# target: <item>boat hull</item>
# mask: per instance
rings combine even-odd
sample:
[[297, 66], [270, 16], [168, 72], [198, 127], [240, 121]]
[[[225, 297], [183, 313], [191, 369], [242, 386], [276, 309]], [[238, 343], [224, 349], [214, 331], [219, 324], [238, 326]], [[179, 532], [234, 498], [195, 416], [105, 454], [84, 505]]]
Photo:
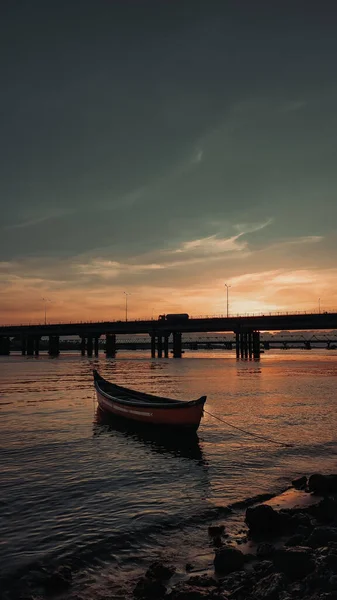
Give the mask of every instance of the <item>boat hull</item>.
[[101, 410], [122, 419], [149, 426], [152, 426], [193, 430], [195, 431], [198, 429], [203, 412], [203, 408], [204, 402], [199, 403], [195, 402], [189, 403], [190, 402], [182, 403], [176, 407], [172, 406], [168, 408], [148, 405], [146, 406], [139, 406], [135, 405], [127, 406], [112, 396], [108, 397], [100, 391], [96, 385], [96, 392], [98, 405]]

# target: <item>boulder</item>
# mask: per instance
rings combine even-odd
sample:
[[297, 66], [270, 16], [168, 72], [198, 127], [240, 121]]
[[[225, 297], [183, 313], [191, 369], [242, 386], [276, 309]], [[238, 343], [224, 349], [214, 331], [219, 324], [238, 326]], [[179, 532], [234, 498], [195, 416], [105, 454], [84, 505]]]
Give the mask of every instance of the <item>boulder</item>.
[[165, 597], [166, 593], [166, 588], [164, 584], [160, 581], [150, 579], [146, 577], [141, 577], [137, 583], [133, 591], [134, 597], [143, 600], [147, 600], [151, 599], [155, 600], [159, 600]]
[[273, 534], [277, 532], [281, 529], [284, 522], [283, 517], [269, 505], [262, 504], [257, 506], [247, 508], [246, 513], [245, 521], [252, 534]]
[[214, 564], [215, 572], [218, 573], [227, 574], [236, 571], [240, 570], [244, 567], [245, 559], [244, 554], [239, 550], [233, 547], [226, 546], [216, 551], [214, 559]]
[[291, 579], [294, 580], [301, 579], [310, 573], [315, 570], [315, 562], [312, 557], [311, 552], [311, 548], [303, 547], [295, 547], [293, 548], [284, 548], [276, 550], [273, 556], [273, 562], [276, 570], [283, 573]]
[[257, 598], [260, 600], [279, 600], [279, 594], [284, 588], [286, 580], [284, 575], [281, 573], [271, 573], [262, 579], [257, 583], [253, 589], [253, 597]]
[[308, 545], [313, 548], [324, 547], [322, 546], [327, 546], [329, 542], [337, 542], [337, 528], [333, 527], [325, 526], [321, 526], [319, 527], [315, 527], [311, 533], [307, 541]]
[[265, 559], [271, 557], [275, 550], [275, 548], [272, 544], [265, 542], [264, 543], [260, 543], [257, 548], [256, 555], [258, 558]]
[[325, 475], [316, 473], [316, 474], [311, 475], [309, 479], [308, 484], [309, 491], [319, 495], [326, 495], [330, 493], [334, 493], [337, 492], [337, 474]]
[[161, 561], [156, 561], [150, 565], [148, 569], [145, 574], [145, 577], [156, 580], [167, 580], [175, 573], [175, 568], [171, 566], [167, 566], [160, 562]]
[[296, 479], [292, 481], [292, 486], [296, 489], [300, 490], [304, 490], [306, 488], [307, 484], [307, 478], [306, 476], [302, 476], [302, 477]]
[[304, 545], [305, 539], [306, 538], [302, 535], [300, 534], [296, 534], [292, 536], [285, 542], [285, 546], [288, 547], [293, 547], [300, 546]]
[[208, 533], [210, 537], [217, 537], [223, 535], [225, 532], [225, 527], [224, 525], [221, 525], [217, 526], [209, 526], [208, 529]]

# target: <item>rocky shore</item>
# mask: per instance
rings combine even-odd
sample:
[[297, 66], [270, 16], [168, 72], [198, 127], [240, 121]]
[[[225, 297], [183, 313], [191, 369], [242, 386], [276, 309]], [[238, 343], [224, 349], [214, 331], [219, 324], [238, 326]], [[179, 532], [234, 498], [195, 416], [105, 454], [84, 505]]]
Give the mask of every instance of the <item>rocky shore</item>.
[[245, 511], [245, 531], [242, 540], [233, 540], [226, 532], [226, 524], [217, 523], [209, 526], [207, 533], [214, 551], [212, 572], [195, 573], [193, 564], [186, 564], [183, 575], [177, 565], [165, 564], [161, 561], [153, 563], [142, 577], [134, 584], [133, 595], [135, 600], [247, 600], [251, 599], [274, 600], [337, 600], [337, 475], [312, 474], [309, 479], [305, 476], [292, 482], [292, 487], [278, 497], [247, 507]]

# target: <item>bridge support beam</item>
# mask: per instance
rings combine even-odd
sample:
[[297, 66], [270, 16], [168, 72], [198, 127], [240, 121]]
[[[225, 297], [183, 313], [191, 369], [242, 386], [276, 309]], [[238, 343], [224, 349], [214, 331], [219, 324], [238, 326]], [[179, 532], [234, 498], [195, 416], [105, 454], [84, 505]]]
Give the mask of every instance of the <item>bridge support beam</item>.
[[35, 356], [37, 356], [39, 355], [40, 347], [40, 338], [39, 336], [35, 336], [34, 341], [34, 352]]
[[21, 353], [24, 357], [26, 355], [27, 345], [27, 338], [24, 336], [22, 336], [21, 339]]
[[173, 332], [173, 358], [181, 358], [182, 356], [182, 336], [181, 332]]
[[237, 330], [237, 332], [235, 332], [236, 340], [235, 342], [236, 346], [236, 355], [237, 361], [240, 357], [240, 334]]
[[252, 333], [250, 330], [248, 333], [248, 349], [249, 357], [250, 361], [252, 359], [253, 349], [252, 337]]
[[162, 358], [163, 348], [163, 344], [162, 335], [160, 334], [157, 339], [157, 346], [158, 358]]
[[88, 336], [87, 339], [87, 355], [88, 357], [92, 357], [93, 353], [93, 340], [92, 336]]
[[97, 335], [94, 339], [94, 353], [95, 357], [98, 357], [99, 353], [99, 338]]
[[168, 358], [169, 356], [169, 335], [167, 334], [165, 334], [164, 339], [164, 354], [165, 358]]
[[155, 358], [156, 354], [156, 335], [151, 333], [150, 335], [151, 339], [151, 358]]
[[0, 337], [0, 355], [4, 356], [10, 354], [10, 338], [8, 337]]
[[259, 359], [260, 357], [260, 331], [253, 331], [253, 353], [254, 359]]
[[116, 355], [116, 334], [106, 334], [106, 357], [109, 358], [114, 358]]
[[58, 356], [60, 351], [59, 350], [59, 336], [54, 336], [50, 335], [49, 338], [49, 347], [48, 352], [49, 356]]
[[85, 356], [86, 346], [86, 339], [85, 337], [81, 337], [80, 347], [81, 349], [81, 355], [84, 356]]
[[34, 340], [33, 336], [28, 336], [27, 339], [27, 355], [29, 356], [33, 356], [34, 352]]

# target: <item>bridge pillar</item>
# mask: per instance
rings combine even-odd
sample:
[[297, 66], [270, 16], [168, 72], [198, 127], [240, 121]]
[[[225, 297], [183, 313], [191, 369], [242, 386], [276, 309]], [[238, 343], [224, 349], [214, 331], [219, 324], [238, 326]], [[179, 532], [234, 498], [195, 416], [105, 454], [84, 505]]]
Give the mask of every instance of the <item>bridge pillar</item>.
[[10, 353], [10, 338], [8, 337], [0, 337], [0, 355], [4, 356], [5, 355], [9, 355]]
[[92, 357], [93, 353], [93, 338], [92, 336], [88, 336], [87, 339], [87, 355], [88, 357]]
[[35, 356], [39, 356], [40, 338], [39, 336], [35, 336], [34, 341], [34, 352]]
[[254, 359], [259, 359], [260, 357], [260, 332], [258, 331], [253, 331], [253, 353]]
[[164, 337], [164, 354], [165, 358], [168, 358], [169, 356], [169, 334], [165, 334]]
[[21, 353], [23, 356], [26, 355], [27, 345], [27, 338], [24, 336], [22, 336], [21, 339]]
[[182, 356], [182, 336], [181, 332], [173, 332], [173, 357], [176, 358], [181, 358]]
[[81, 336], [80, 349], [81, 347], [81, 355], [84, 356], [85, 356], [86, 346], [86, 337]]
[[248, 334], [248, 348], [249, 358], [251, 361], [253, 352], [252, 335], [252, 331], [249, 331]]
[[115, 357], [116, 355], [116, 334], [106, 334], [106, 357]]
[[159, 334], [157, 340], [157, 346], [158, 358], [162, 358], [163, 346], [162, 341], [162, 334]]
[[239, 359], [240, 357], [240, 334], [239, 332], [235, 332], [236, 340], [235, 342], [236, 346], [236, 358]]
[[27, 355], [29, 356], [33, 356], [34, 352], [34, 340], [33, 336], [28, 336], [27, 339]]
[[248, 358], [248, 334], [249, 333], [245, 332], [243, 337], [244, 341], [244, 356], [247, 361]]
[[99, 353], [99, 338], [97, 335], [94, 339], [94, 353], [95, 357], [98, 357]]
[[59, 355], [59, 336], [51, 335], [49, 337], [49, 347], [48, 352], [49, 356], [54, 356], [54, 357]]
[[151, 358], [155, 358], [156, 354], [156, 335], [152, 333], [150, 334], [151, 340]]
[[270, 348], [270, 342], [268, 341], [264, 341], [263, 344], [263, 346], [265, 350], [269, 350]]

